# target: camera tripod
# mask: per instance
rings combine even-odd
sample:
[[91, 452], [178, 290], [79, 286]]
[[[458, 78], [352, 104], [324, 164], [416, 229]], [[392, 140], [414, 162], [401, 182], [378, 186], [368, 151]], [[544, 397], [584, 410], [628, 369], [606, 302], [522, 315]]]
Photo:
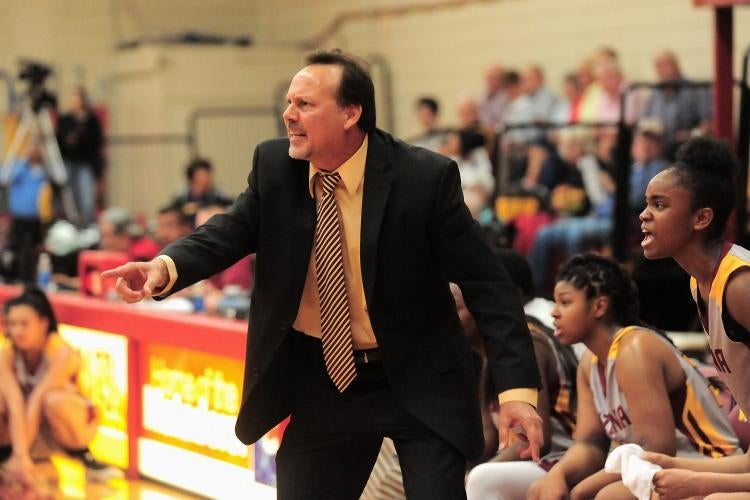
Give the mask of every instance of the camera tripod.
[[64, 213], [69, 221], [77, 225], [80, 220], [74, 197], [68, 182], [68, 176], [56, 138], [51, 116], [47, 105], [30, 96], [25, 99], [19, 123], [13, 137], [0, 171], [0, 186], [8, 188], [12, 168], [17, 159], [25, 140], [32, 138], [32, 133], [38, 131], [41, 140], [39, 145], [46, 169], [50, 179], [59, 189]]

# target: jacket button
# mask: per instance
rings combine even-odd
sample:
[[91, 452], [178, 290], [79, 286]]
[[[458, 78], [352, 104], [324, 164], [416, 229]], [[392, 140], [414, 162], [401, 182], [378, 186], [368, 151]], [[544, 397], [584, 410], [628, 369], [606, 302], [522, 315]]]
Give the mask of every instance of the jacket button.
[[250, 370], [253, 375], [258, 375], [259, 373], [259, 369], [256, 367], [252, 367], [251, 370]]

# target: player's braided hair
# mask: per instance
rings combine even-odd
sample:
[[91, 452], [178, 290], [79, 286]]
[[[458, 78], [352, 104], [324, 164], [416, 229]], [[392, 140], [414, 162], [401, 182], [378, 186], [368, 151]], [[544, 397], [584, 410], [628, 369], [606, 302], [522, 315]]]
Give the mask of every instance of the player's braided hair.
[[573, 256], [561, 265], [555, 281], [566, 281], [578, 289], [585, 291], [588, 300], [603, 295], [609, 297], [610, 301], [609, 313], [614, 321], [621, 325], [632, 325], [638, 323], [639, 304], [637, 287], [623, 267], [612, 259], [591, 253], [586, 253]]

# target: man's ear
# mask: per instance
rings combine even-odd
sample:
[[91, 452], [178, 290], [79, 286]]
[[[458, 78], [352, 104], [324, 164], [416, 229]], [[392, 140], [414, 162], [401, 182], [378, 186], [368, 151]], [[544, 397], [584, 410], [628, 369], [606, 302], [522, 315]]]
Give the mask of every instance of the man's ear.
[[346, 131], [356, 126], [361, 116], [362, 112], [362, 108], [361, 104], [351, 104], [344, 107], [345, 118], [344, 127]]
[[693, 228], [696, 230], [704, 230], [708, 228], [712, 222], [714, 217], [714, 212], [712, 208], [708, 207], [704, 207], [696, 210], [693, 215]]

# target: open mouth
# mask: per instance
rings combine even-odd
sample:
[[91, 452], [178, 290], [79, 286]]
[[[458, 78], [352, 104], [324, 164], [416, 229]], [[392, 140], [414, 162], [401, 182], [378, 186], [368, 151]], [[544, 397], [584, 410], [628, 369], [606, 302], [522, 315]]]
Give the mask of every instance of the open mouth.
[[642, 229], [643, 237], [643, 239], [640, 246], [644, 247], [648, 245], [653, 242], [654, 238], [653, 234], [648, 231], [644, 229]]

